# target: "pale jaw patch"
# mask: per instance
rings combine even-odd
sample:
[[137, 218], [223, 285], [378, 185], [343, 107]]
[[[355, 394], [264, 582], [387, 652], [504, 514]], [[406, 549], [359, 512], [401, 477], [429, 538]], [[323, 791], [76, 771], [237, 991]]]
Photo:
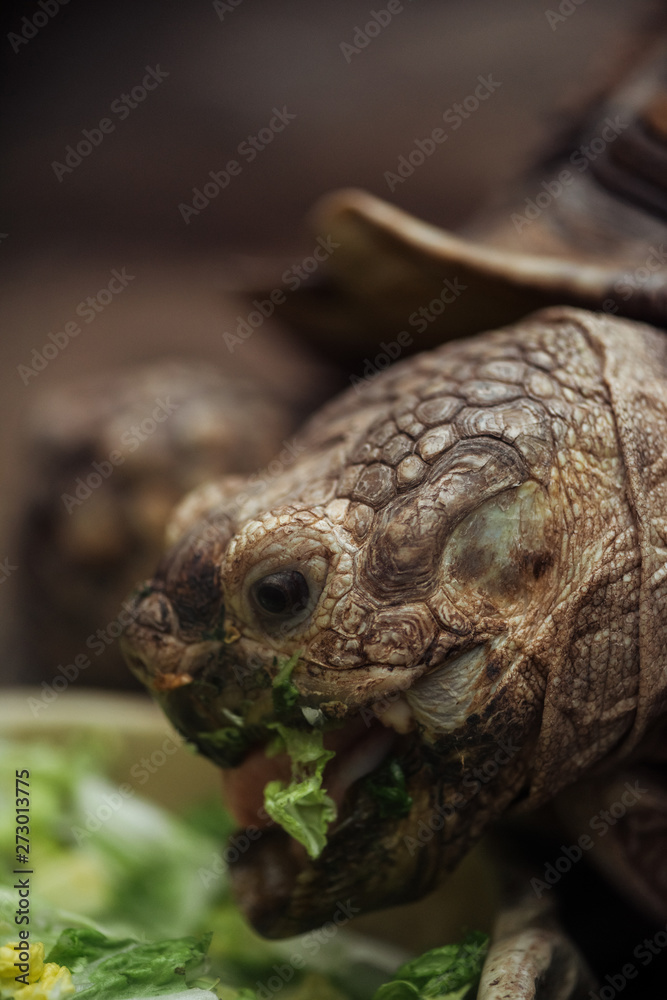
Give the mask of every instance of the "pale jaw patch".
[[488, 645], [476, 647], [444, 662], [441, 666], [416, 683], [405, 695], [410, 710], [426, 731], [427, 736], [435, 737], [455, 731], [465, 724], [473, 702], [479, 692], [479, 678], [488, 660], [489, 654]]

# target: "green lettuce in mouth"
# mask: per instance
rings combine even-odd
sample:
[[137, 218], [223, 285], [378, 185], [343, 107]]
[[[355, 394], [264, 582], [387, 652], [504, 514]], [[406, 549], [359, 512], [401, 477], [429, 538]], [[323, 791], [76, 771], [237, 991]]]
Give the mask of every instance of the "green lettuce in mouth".
[[336, 805], [322, 787], [323, 774], [326, 763], [335, 756], [334, 752], [324, 749], [322, 731], [313, 729], [308, 731], [294, 729], [274, 722], [270, 727], [276, 730], [277, 736], [267, 750], [269, 756], [285, 751], [290, 756], [292, 765], [292, 780], [288, 786], [279, 780], [270, 781], [264, 788], [264, 805], [269, 816], [305, 847], [311, 858], [318, 858], [326, 844], [326, 831], [337, 815]]
[[299, 696], [299, 692], [291, 679], [292, 673], [298, 662], [302, 651], [297, 651], [292, 657], [283, 662], [272, 683], [272, 692], [274, 708], [277, 715], [287, 712], [293, 707]]
[[365, 782], [367, 790], [376, 801], [379, 814], [381, 818], [402, 818], [409, 814], [412, 804], [412, 797], [408, 794], [406, 779], [400, 763], [395, 759], [390, 759], [368, 777]]

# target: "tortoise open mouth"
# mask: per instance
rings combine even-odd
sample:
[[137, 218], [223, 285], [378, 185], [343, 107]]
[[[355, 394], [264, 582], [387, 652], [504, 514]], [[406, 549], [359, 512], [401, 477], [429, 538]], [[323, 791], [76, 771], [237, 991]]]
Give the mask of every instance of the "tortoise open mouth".
[[[211, 674], [154, 693], [180, 732], [221, 768], [224, 801], [240, 828], [232, 836], [226, 853], [233, 890], [250, 923], [266, 937], [285, 937], [323, 924], [340, 903], [351, 898], [360, 911], [406, 899], [404, 868], [413, 864], [403, 842], [406, 833], [412, 833], [428, 799], [432, 776], [425, 765], [424, 748], [402, 694], [369, 703], [339, 719], [325, 716], [320, 709], [294, 704], [285, 712], [276, 712], [273, 687], [246, 688], [238, 703], [233, 681], [216, 691]], [[274, 821], [266, 810], [265, 787], [275, 781], [288, 786], [293, 776], [292, 761], [286, 752], [271, 753], [279, 718], [290, 731], [309, 736], [320, 733], [324, 749], [334, 753], [323, 769], [322, 790], [335, 804], [335, 817], [326, 830], [326, 844], [316, 856]], [[411, 871], [409, 880], [416, 898], [425, 889]]]
[[[336, 805], [338, 816], [330, 828], [332, 833], [340, 823], [346, 794], [354, 783], [375, 772], [395, 747], [398, 735], [394, 729], [383, 726], [377, 719], [366, 721], [357, 715], [340, 728], [326, 730], [323, 734], [324, 749], [334, 752], [334, 758], [327, 762], [324, 769], [323, 787]], [[264, 807], [264, 789], [269, 782], [278, 780], [288, 785], [291, 779], [291, 761], [286, 752], [268, 756], [266, 743], [252, 749], [240, 766], [222, 771], [223, 794], [227, 806], [235, 820], [243, 827], [268, 828], [272, 823]]]
[[266, 937], [283, 937], [321, 925], [341, 902], [351, 899], [358, 912], [366, 908], [366, 881], [360, 874], [363, 869], [374, 883], [380, 872], [391, 870], [395, 877], [403, 866], [387, 862], [393, 850], [407, 858], [402, 842], [403, 826], [409, 819], [414, 798], [423, 797], [424, 781], [423, 762], [416, 733], [403, 734], [375, 719], [369, 721], [360, 714], [349, 717], [340, 727], [324, 731], [323, 746], [336, 754], [324, 768], [323, 788], [336, 805], [336, 817], [328, 828], [325, 847], [317, 857], [309, 857], [305, 846], [269, 818], [265, 807], [264, 790], [269, 781], [290, 782], [291, 760], [285, 753], [267, 757], [266, 744], [254, 747], [239, 766], [222, 770], [223, 795], [227, 806], [242, 829], [231, 836], [232, 851], [228, 852], [229, 872], [234, 892], [249, 921]]

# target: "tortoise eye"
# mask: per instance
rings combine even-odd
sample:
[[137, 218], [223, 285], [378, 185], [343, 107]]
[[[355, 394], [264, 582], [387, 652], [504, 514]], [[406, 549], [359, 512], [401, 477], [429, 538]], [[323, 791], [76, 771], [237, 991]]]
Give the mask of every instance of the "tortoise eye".
[[300, 572], [292, 570], [277, 572], [261, 579], [253, 586], [252, 593], [257, 606], [265, 613], [272, 616], [289, 618], [301, 611], [307, 606], [309, 597], [309, 589], [306, 579]]

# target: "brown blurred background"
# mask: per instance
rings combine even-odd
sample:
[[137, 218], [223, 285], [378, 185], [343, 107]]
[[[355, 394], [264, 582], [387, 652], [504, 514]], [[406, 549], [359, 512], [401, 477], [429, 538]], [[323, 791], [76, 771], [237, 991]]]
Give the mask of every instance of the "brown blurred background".
[[[329, 374], [315, 347], [306, 348], [270, 321], [231, 355], [221, 337], [245, 310], [223, 290], [252, 268], [251, 256], [277, 253], [298, 263], [312, 246], [302, 219], [319, 195], [343, 186], [360, 186], [440, 225], [456, 228], [512, 181], [622, 65], [661, 4], [647, 0], [586, 0], [582, 2], [411, 0], [362, 51], [346, 59], [341, 49], [384, 3], [239, 0], [232, 4], [143, 2], [100, 5], [43, 0], [52, 16], [36, 3], [8, 4], [3, 8], [4, 144], [0, 214], [0, 301], [3, 357], [0, 426], [2, 531], [0, 557], [11, 570], [0, 586], [2, 609], [2, 679], [8, 684], [49, 678], [67, 650], [41, 648], [39, 665], [32, 662], [26, 631], [42, 630], [39, 592], [32, 589], [19, 525], [45, 471], [26, 447], [44, 396], [80, 377], [101, 375], [163, 357], [188, 357], [210, 362], [231, 378], [255, 380], [296, 419], [346, 380], [346, 372]], [[390, 192], [383, 174], [441, 123], [443, 112], [470, 93], [489, 74], [502, 85], [411, 178]], [[16, 370], [76, 316], [77, 304], [107, 285], [113, 268], [135, 276], [125, 289], [26, 386]], [[233, 157], [243, 169], [188, 225], [179, 210]], [[115, 126], [81, 163], [59, 180], [52, 166], [106, 117]], [[276, 107], [296, 116], [251, 163], [236, 153], [240, 143], [269, 124]], [[123, 120], [111, 104], [142, 83], [148, 66], [168, 74]], [[89, 633], [71, 636], [73, 650]]]

